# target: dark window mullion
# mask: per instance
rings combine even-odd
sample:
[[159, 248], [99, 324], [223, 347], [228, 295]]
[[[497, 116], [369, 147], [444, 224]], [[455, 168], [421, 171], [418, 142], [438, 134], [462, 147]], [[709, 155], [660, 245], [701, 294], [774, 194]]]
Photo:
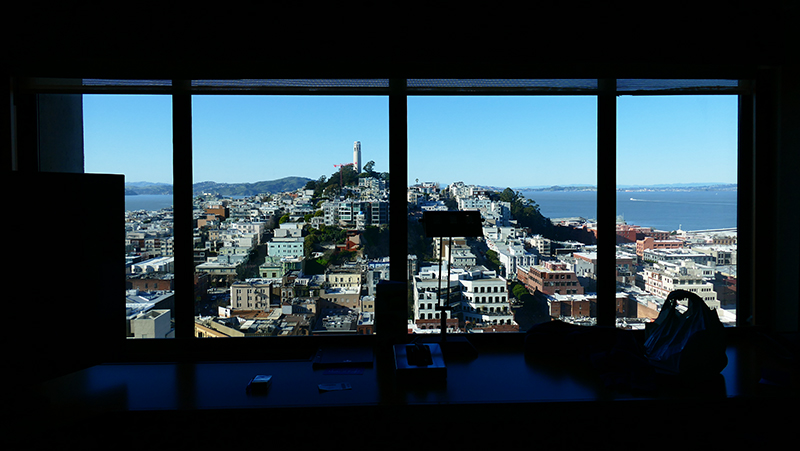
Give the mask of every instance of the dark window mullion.
[[617, 120], [616, 79], [599, 79], [599, 92], [597, 100], [597, 208], [598, 247], [597, 280], [597, 325], [615, 327], [616, 259], [616, 134]]
[[175, 338], [192, 338], [194, 334], [194, 265], [193, 261], [192, 180], [192, 126], [190, 80], [173, 80], [174, 91], [172, 96], [173, 138], [173, 188], [175, 256], [175, 296], [174, 300], [175, 322]]
[[407, 118], [407, 92], [406, 79], [390, 79], [389, 109], [389, 164], [390, 180], [394, 178], [394, 186], [390, 187], [390, 204], [391, 208], [390, 219], [390, 260], [392, 264], [390, 270], [390, 280], [397, 282], [407, 282], [408, 277], [407, 262], [408, 256], [407, 191], [406, 187], [408, 163], [407, 150], [408, 139]]
[[737, 265], [736, 276], [737, 282], [736, 297], [736, 326], [752, 325], [751, 317], [753, 313], [753, 291], [752, 276], [754, 272], [755, 261], [753, 244], [755, 240], [754, 233], [754, 173], [755, 169], [754, 138], [754, 99], [752, 94], [739, 95], [738, 116], [738, 146], [737, 233], [738, 237], [737, 252]]

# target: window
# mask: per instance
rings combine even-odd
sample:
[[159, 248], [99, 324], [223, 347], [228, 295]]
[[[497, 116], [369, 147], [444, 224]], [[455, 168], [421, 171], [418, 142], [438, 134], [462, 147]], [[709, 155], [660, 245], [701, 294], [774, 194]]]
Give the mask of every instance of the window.
[[[738, 98], [731, 95], [683, 95], [679, 96], [621, 96], [618, 101], [618, 129], [617, 176], [619, 188], [616, 201], [618, 220], [618, 254], [650, 269], [650, 274], [683, 275], [665, 278], [664, 290], [685, 289], [696, 292], [694, 285], [713, 285], [700, 290], [710, 293], [705, 298], [708, 305], [719, 310], [722, 322], [728, 326], [736, 324], [736, 295], [733, 286], [737, 278], [736, 264], [717, 262], [715, 256], [721, 253], [737, 254]], [[617, 280], [627, 293], [636, 300], [635, 306], [646, 309], [647, 301], [648, 280], [639, 280], [622, 273]], [[643, 261], [643, 251], [650, 250], [655, 262]], [[654, 317], [654, 311], [641, 316]]]
[[[596, 101], [594, 97], [577, 95], [559, 97], [529, 94], [549, 82], [540, 80], [409, 80], [408, 117], [408, 181], [411, 224], [415, 215], [426, 210], [479, 210], [484, 221], [484, 237], [465, 239], [462, 248], [473, 255], [474, 261], [453, 263], [458, 270], [477, 265], [487, 268], [480, 278], [498, 278], [505, 284], [518, 278], [517, 258], [528, 259], [529, 266], [552, 258], [550, 248], [541, 244], [555, 237], [557, 224], [585, 223], [596, 215], [596, 194], [584, 188], [596, 184]], [[473, 329], [496, 323], [498, 317], [458, 315], [462, 332], [468, 323]], [[410, 246], [417, 252], [418, 262], [434, 256], [434, 252], [416, 240], [417, 231], [409, 225]], [[574, 94], [595, 86], [597, 81], [574, 80], [563, 82], [575, 89]], [[518, 330], [527, 330], [533, 323], [527, 318]], [[549, 321], [549, 317], [542, 315], [535, 322]], [[511, 324], [514, 317], [510, 314], [504, 321]], [[514, 226], [527, 227], [525, 234]], [[560, 218], [555, 224], [547, 218]], [[482, 286], [480, 292], [493, 291]]]
[[[224, 289], [236, 281], [256, 280], [262, 266], [278, 265], [282, 267], [283, 305], [265, 305], [265, 310], [303, 318], [293, 329], [281, 325], [282, 319], [277, 313], [257, 320], [260, 336], [289, 336], [321, 333], [325, 327], [325, 308], [309, 309], [305, 306], [311, 303], [342, 311], [360, 303], [355, 299], [365, 295], [373, 296], [378, 280], [371, 280], [363, 294], [361, 280], [353, 272], [369, 272], [367, 266], [388, 265], [388, 105], [386, 96], [250, 95], [192, 95], [192, 121], [194, 208], [196, 212], [224, 211], [225, 216], [208, 226], [225, 234], [240, 236], [238, 244], [223, 239], [210, 247], [225, 250], [238, 245], [251, 247], [251, 253], [235, 252], [236, 259], [217, 257], [217, 261], [196, 266], [197, 274], [208, 272], [212, 277], [212, 287]], [[215, 267], [225, 265], [230, 273], [215, 275]], [[252, 313], [233, 310], [230, 316], [244, 318]], [[339, 333], [356, 333], [356, 321], [349, 321], [353, 330]], [[319, 298], [309, 293], [309, 288], [320, 291]], [[354, 308], [355, 315], [363, 316], [362, 308]], [[195, 82], [202, 86], [216, 82]], [[195, 243], [201, 247], [208, 247], [206, 243]]]
[[[408, 104], [407, 123], [399, 121], [401, 130], [407, 131], [408, 141], [407, 151], [403, 146], [393, 148], [407, 161], [407, 170], [401, 164], [395, 178], [410, 188], [401, 197], [424, 207], [437, 208], [440, 200], [446, 208], [453, 208], [452, 199], [443, 200], [442, 192], [452, 184], [452, 192], [472, 190], [472, 195], [454, 196], [462, 198], [460, 207], [456, 199], [455, 208], [475, 208], [492, 214], [495, 225], [505, 219], [503, 208], [479, 203], [481, 196], [492, 199], [492, 193], [482, 191], [482, 187], [536, 188], [529, 190], [519, 190], [526, 200], [532, 201], [542, 216], [549, 219], [552, 226], [561, 233], [582, 233], [595, 236], [598, 246], [596, 259], [578, 272], [577, 283], [569, 274], [559, 278], [571, 280], [560, 285], [573, 287], [582, 284], [581, 290], [568, 290], [581, 292], [591, 284], [591, 279], [604, 280], [602, 271], [608, 271], [603, 262], [610, 262], [609, 254], [602, 254], [603, 243], [610, 243], [609, 235], [603, 235], [603, 224], [614, 224], [614, 217], [623, 215], [626, 221], [635, 221], [631, 214], [616, 207], [625, 206], [616, 197], [616, 184], [623, 184], [624, 177], [645, 174], [640, 167], [622, 167], [631, 159], [632, 137], [626, 135], [621, 127], [627, 119], [628, 106], [648, 100], [640, 95], [626, 97], [627, 93], [638, 94], [654, 85], [660, 94], [669, 93], [669, 99], [690, 98], [684, 94], [705, 90], [716, 90], [714, 99], [728, 99], [727, 115], [732, 109], [736, 99], [729, 94], [747, 93], [735, 84], [726, 84], [717, 80], [714, 87], [680, 84], [680, 96], [671, 91], [677, 84], [669, 81], [659, 84], [644, 81], [636, 85], [622, 79], [612, 94], [614, 108], [611, 114], [604, 108], [603, 95], [609, 93], [596, 81], [568, 81], [561, 85], [548, 80], [548, 96], [536, 91], [539, 87], [528, 81], [511, 82], [501, 86], [493, 85], [489, 81], [473, 80], [468, 83], [437, 80], [406, 80], [398, 96]], [[225, 115], [212, 116], [211, 111], [236, 113], [235, 103], [240, 100], [248, 102], [258, 99], [278, 97], [285, 105], [276, 109], [287, 113], [292, 111], [289, 104], [296, 101], [302, 103], [314, 97], [341, 99], [351, 96], [357, 98], [370, 89], [376, 89], [379, 94], [363, 96], [381, 102], [385, 127], [382, 161], [375, 160], [372, 170], [388, 176], [389, 168], [388, 129], [398, 126], [387, 117], [386, 111], [391, 111], [391, 95], [387, 89], [388, 83], [384, 80], [373, 86], [347, 86], [347, 96], [334, 92], [341, 86], [313, 85], [302, 80], [296, 84], [280, 81], [260, 84], [257, 95], [239, 96], [240, 90], [251, 88], [243, 83], [230, 83], [192, 82], [189, 90], [194, 96], [184, 96], [182, 92], [176, 92], [174, 96], [162, 96], [171, 102], [172, 121], [180, 126], [175, 129], [175, 149], [168, 151], [179, 164], [170, 170], [178, 175], [173, 182], [175, 186], [175, 241], [179, 247], [195, 244], [194, 238], [186, 230], [192, 230], [191, 221], [202, 219], [212, 224], [216, 220], [207, 216], [219, 216], [230, 222], [249, 217], [249, 212], [240, 208], [245, 203], [240, 199], [231, 198], [229, 204], [237, 207], [233, 213], [207, 205], [194, 210], [192, 185], [215, 177], [214, 169], [220, 173], [250, 169], [266, 171], [271, 164], [264, 159], [273, 154], [273, 148], [262, 155], [238, 154], [233, 149], [220, 158], [218, 149], [234, 144], [240, 148], [241, 134], [236, 133], [246, 127], [257, 128], [271, 121], [233, 124]], [[203, 282], [192, 278], [203, 273], [193, 273], [188, 277], [192, 284], [183, 295], [179, 286], [185, 287], [186, 274], [176, 273], [176, 333], [188, 327], [191, 331], [191, 323], [195, 316], [193, 288], [205, 283], [209, 286], [204, 293], [214, 293], [220, 303], [228, 302], [222, 286], [214, 288], [221, 281], [229, 278], [238, 279], [248, 274], [237, 274], [235, 268], [219, 268], [219, 275]], [[392, 196], [382, 205], [355, 205], [345, 196], [335, 207], [321, 208], [322, 215], [307, 218], [324, 225], [326, 221], [353, 223], [360, 219], [374, 218], [380, 222], [391, 205], [402, 212], [402, 203]], [[570, 249], [570, 235], [547, 241], [534, 235], [523, 245], [523, 249], [538, 256], [537, 262], [556, 259], [567, 254], [583, 253], [591, 254], [593, 244], [582, 243], [585, 249]], [[324, 164], [335, 167], [319, 174], [326, 176], [326, 182], [341, 175], [342, 182], [349, 171], [347, 165], [358, 140], [363, 155], [371, 150], [363, 136], [347, 138], [344, 152], [345, 158]], [[597, 155], [604, 152], [609, 142], [596, 137], [608, 128], [601, 123], [610, 118], [613, 122], [615, 147], [618, 148], [611, 170], [603, 170], [606, 159], [598, 159]], [[197, 237], [204, 249], [220, 255], [225, 236], [214, 237], [209, 224], [207, 238], [200, 229]], [[514, 279], [520, 270], [512, 271], [505, 265], [520, 260], [497, 257], [496, 271], [497, 276], [507, 282]], [[468, 173], [478, 167], [489, 178], [501, 174], [502, 178], [484, 183], [480, 180], [459, 180], [459, 175]], [[568, 135], [562, 134], [562, 140], [554, 139], [546, 134], [554, 128], [559, 117], [572, 126]], [[735, 274], [715, 274], [715, 284], [725, 286], [734, 291], [737, 278]], [[636, 264], [624, 266], [635, 268], [628, 274], [617, 265], [608, 265], [618, 278], [636, 279]], [[214, 138], [211, 134], [213, 127], [231, 126], [226, 139]], [[434, 152], [438, 155], [452, 155], [444, 165], [426, 164]], [[730, 152], [717, 159], [716, 164], [720, 165], [738, 161], [739, 155]], [[528, 153], [512, 153], [513, 137], [526, 144]], [[649, 164], [661, 164], [670, 160], [659, 154], [646, 156]], [[171, 249], [173, 245], [156, 245], [156, 241], [143, 240], [136, 245]], [[287, 215], [280, 209], [264, 212], [255, 213], [277, 217], [278, 221]], [[611, 191], [598, 174], [604, 173], [614, 175]], [[724, 263], [728, 252], [713, 254], [713, 248], [707, 257]], [[421, 240], [412, 235], [411, 220], [409, 224], [408, 243], [412, 248]], [[171, 87], [157, 84], [146, 89], [172, 93]], [[482, 259], [481, 264], [488, 264], [493, 260], [480, 252], [473, 257]], [[600, 298], [610, 290], [598, 285], [593, 288]], [[499, 238], [509, 232], [501, 226], [492, 232]], [[416, 260], [420, 264], [428, 258], [423, 247]], [[511, 112], [535, 112], [535, 116], [505, 115]], [[465, 144], [473, 144], [479, 151], [472, 153], [465, 152]], [[420, 271], [417, 267], [415, 271], [402, 271], [410, 280]], [[553, 159], [565, 154], [577, 156], [568, 161]], [[481, 133], [510, 140], [506, 141], [482, 138]], [[463, 250], [471, 252], [476, 243], [465, 242]], [[375, 231], [379, 238], [389, 237], [383, 228]], [[375, 252], [391, 253], [392, 245], [387, 242], [384, 249]], [[581, 138], [592, 145], [579, 146], [573, 141]], [[719, 243], [729, 245], [731, 237], [719, 237]], [[93, 85], [87, 82], [81, 89], [92, 93]], [[474, 302], [467, 297], [455, 296], [467, 304]], [[513, 201], [524, 199], [512, 193], [507, 193]], [[734, 216], [741, 205], [738, 201], [733, 206]], [[469, 311], [475, 306], [463, 305], [461, 311]], [[542, 148], [559, 148], [559, 152], [548, 152]], [[537, 180], [536, 184], [524, 185], [524, 180]], [[454, 125], [458, 125], [467, 132], [459, 134]], [[194, 178], [184, 179], [180, 172], [186, 172]], [[580, 189], [582, 185], [596, 186], [596, 189]], [[248, 164], [236, 166], [236, 160], [244, 160]], [[368, 190], [368, 186], [351, 190], [360, 192]], [[188, 125], [189, 134], [185, 134], [187, 117], [191, 119]], [[742, 168], [735, 165], [730, 170], [741, 172]], [[292, 218], [290, 213], [283, 224], [290, 223]], [[151, 163], [152, 170], [164, 166]], [[602, 217], [610, 211], [613, 219]], [[87, 139], [87, 152], [91, 146], [91, 139]], [[495, 116], [485, 115], [487, 111], [496, 112]], [[295, 249], [301, 247], [301, 243], [292, 243]], [[208, 109], [215, 102], [222, 106]], [[552, 176], [562, 176], [560, 180], [547, 178]], [[92, 160], [87, 154], [87, 169]], [[291, 231], [286, 231], [286, 238], [291, 239]], [[365, 184], [382, 182], [380, 178]], [[553, 280], [553, 274], [547, 274], [546, 279]], [[87, 122], [87, 134], [91, 128], [91, 123]], [[459, 155], [467, 160], [465, 164], [459, 159]], [[396, 197], [397, 188], [389, 194]], [[576, 261], [569, 264], [575, 266], [582, 264]], [[102, 171], [120, 172], [111, 168]], [[217, 240], [220, 245], [207, 244]], [[404, 249], [394, 254], [406, 254]], [[339, 195], [344, 184], [340, 182]], [[504, 320], [507, 325], [513, 317]], [[96, 94], [100, 98], [109, 94]], [[449, 110], [453, 115], [442, 114]], [[552, 95], [560, 90], [562, 95]], [[724, 139], [730, 139], [730, 134], [726, 134]], [[337, 191], [335, 185], [329, 192]], [[564, 219], [554, 223], [552, 219]], [[507, 170], [512, 164], [514, 171]], [[591, 220], [596, 220], [594, 229]], [[495, 308], [495, 313], [504, 307]], [[523, 161], [528, 165], [517, 164]]]
[[83, 95], [84, 159], [84, 171], [88, 173], [111, 173], [124, 174], [126, 186], [124, 222], [126, 237], [125, 259], [127, 268], [126, 297], [126, 335], [130, 338], [174, 338], [174, 327], [167, 328], [164, 336], [149, 334], [137, 334], [130, 323], [139, 317], [138, 322], [148, 321], [147, 311], [168, 308], [174, 321], [174, 290], [159, 292], [158, 279], [171, 279], [174, 275], [172, 249], [162, 245], [173, 238], [172, 153], [171, 100], [170, 96], [140, 95]]

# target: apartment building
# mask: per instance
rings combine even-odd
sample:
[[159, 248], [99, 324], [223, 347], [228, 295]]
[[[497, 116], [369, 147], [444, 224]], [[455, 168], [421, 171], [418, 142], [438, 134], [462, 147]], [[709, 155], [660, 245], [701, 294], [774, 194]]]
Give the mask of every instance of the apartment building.
[[[416, 320], [426, 320], [441, 319], [441, 310], [437, 309], [440, 303], [440, 299], [445, 299], [449, 290], [449, 300], [459, 299], [461, 286], [458, 281], [459, 275], [463, 273], [463, 270], [456, 269], [451, 271], [449, 281], [447, 278], [447, 270], [444, 266], [440, 276], [438, 268], [432, 267], [422, 267], [419, 274], [414, 276], [413, 281], [414, 310], [413, 317]], [[450, 319], [452, 312], [448, 309], [445, 313], [446, 319]]]
[[174, 273], [174, 257], [159, 257], [146, 260], [132, 265], [130, 269], [132, 274], [161, 273]]
[[682, 249], [645, 249], [642, 254], [642, 259], [646, 262], [678, 262], [686, 260], [690, 260], [701, 265], [715, 265], [715, 256], [689, 249], [680, 248]]
[[538, 291], [544, 294], [550, 295], [557, 294], [584, 294], [584, 289], [578, 281], [578, 278], [574, 271], [568, 268], [566, 264], [558, 261], [545, 261], [538, 265], [528, 266], [518, 266], [517, 271], [517, 279], [522, 282], [531, 293]]
[[736, 265], [738, 261], [737, 254], [738, 254], [737, 245], [713, 245], [711, 246], [696, 246], [692, 247], [693, 251], [710, 255], [713, 257], [716, 266], [725, 266]]
[[361, 289], [363, 278], [362, 273], [359, 271], [352, 272], [336, 271], [332, 271], [325, 274], [325, 280], [327, 288], [350, 289]]
[[648, 236], [640, 240], [636, 240], [636, 255], [642, 259], [645, 250], [679, 249], [684, 247], [684, 242], [680, 240], [658, 240], [652, 237]]
[[549, 257], [551, 254], [551, 240], [540, 235], [535, 235], [530, 237], [525, 238], [526, 243], [536, 249], [541, 256]]
[[526, 250], [522, 244], [514, 243], [506, 245], [494, 245], [499, 260], [505, 269], [506, 277], [511, 280], [516, 280], [517, 276], [517, 266], [535, 266], [538, 261], [538, 256]]
[[273, 282], [253, 281], [247, 282], [236, 282], [230, 286], [230, 304], [232, 309], [255, 310], [267, 310], [270, 306], [270, 301]]
[[285, 222], [281, 224], [280, 223], [279, 227], [273, 230], [273, 236], [276, 238], [281, 238], [294, 237], [292, 238], [302, 237], [303, 233], [303, 229], [304, 223], [292, 222]]
[[672, 290], [685, 290], [696, 294], [702, 298], [710, 308], [719, 308], [720, 304], [712, 281], [714, 277], [714, 269], [706, 266], [697, 264], [689, 259], [676, 264], [664, 262], [657, 264], [653, 267], [645, 268], [643, 276], [645, 285], [645, 290], [655, 295], [665, 299]]
[[285, 237], [283, 238], [272, 238], [267, 244], [267, 255], [270, 257], [285, 258], [302, 258], [304, 255], [304, 237]]
[[514, 323], [508, 296], [506, 279], [481, 272], [478, 278], [472, 278], [458, 279], [461, 286], [461, 302], [455, 306], [456, 312], [460, 314], [463, 320], [474, 323], [490, 325], [510, 325]]

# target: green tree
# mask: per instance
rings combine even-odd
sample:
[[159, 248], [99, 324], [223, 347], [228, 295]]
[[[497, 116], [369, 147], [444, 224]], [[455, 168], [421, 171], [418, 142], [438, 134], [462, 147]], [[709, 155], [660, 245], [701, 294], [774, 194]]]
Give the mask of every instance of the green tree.
[[319, 242], [318, 235], [314, 234], [308, 234], [304, 239], [304, 256], [308, 259], [310, 257], [316, 248]]
[[345, 262], [354, 260], [356, 255], [356, 251], [341, 251], [334, 254], [331, 263], [337, 265]]
[[510, 203], [511, 215], [517, 221], [520, 226], [528, 228], [535, 234], [540, 234], [547, 237], [553, 238], [554, 228], [550, 220], [542, 215], [539, 209], [539, 205], [530, 199], [525, 198], [521, 193], [515, 191], [510, 188], [507, 188], [497, 195], [498, 200]]
[[499, 271], [502, 265], [498, 257], [498, 253], [492, 250], [487, 250], [485, 254], [488, 262], [491, 270]]
[[363, 242], [362, 245], [363, 252], [371, 258], [381, 258], [389, 255], [389, 242], [390, 244], [389, 230], [388, 226], [367, 226], [362, 235]]
[[375, 177], [374, 173], [375, 174], [373, 170], [375, 165], [374, 161], [370, 160], [370, 161], [366, 163], [363, 167], [363, 172], [367, 173], [370, 177]]

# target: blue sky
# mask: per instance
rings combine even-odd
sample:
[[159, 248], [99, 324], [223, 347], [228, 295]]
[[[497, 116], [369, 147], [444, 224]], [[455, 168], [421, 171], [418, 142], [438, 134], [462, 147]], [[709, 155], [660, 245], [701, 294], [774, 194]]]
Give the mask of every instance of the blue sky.
[[[596, 101], [594, 97], [572, 96], [488, 97], [408, 97], [409, 182], [436, 181], [444, 185], [458, 180], [471, 184], [518, 187], [596, 183]], [[375, 170], [388, 171], [388, 99], [383, 96], [342, 97], [338, 96], [194, 96], [193, 101], [194, 180], [233, 183], [276, 179], [287, 176], [329, 177], [337, 170], [333, 165], [352, 161], [353, 141], [362, 141], [362, 162], [375, 161]], [[737, 99], [733, 96], [619, 96], [618, 101], [618, 184], [641, 184], [709, 182], [734, 183], [736, 179]], [[127, 181], [172, 182], [172, 160], [171, 109], [169, 96], [85, 95], [84, 104], [85, 171], [124, 173]]]

